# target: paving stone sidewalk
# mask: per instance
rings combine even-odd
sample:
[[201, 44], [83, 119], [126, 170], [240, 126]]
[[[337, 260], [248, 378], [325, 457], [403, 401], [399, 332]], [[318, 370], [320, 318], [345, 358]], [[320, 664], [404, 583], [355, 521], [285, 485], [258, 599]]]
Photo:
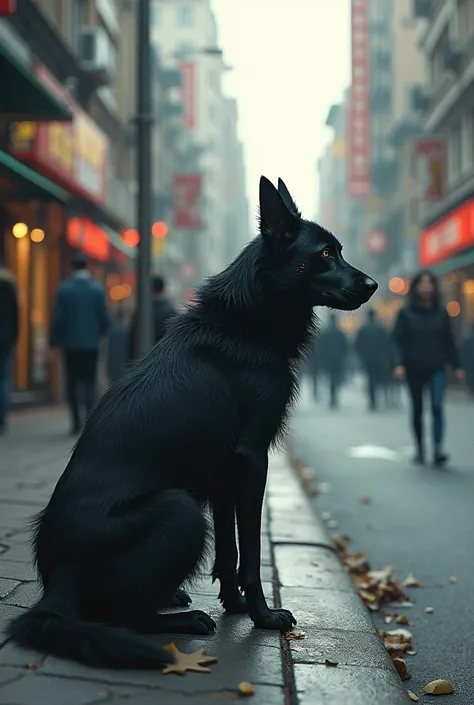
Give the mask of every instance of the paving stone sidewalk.
[[[156, 637], [161, 644], [173, 641], [183, 651], [190, 652], [200, 647], [219, 659], [211, 674], [162, 675], [158, 672], [98, 670], [20, 650], [5, 642], [4, 627], [7, 620], [34, 602], [37, 595], [35, 576], [31, 566], [26, 523], [30, 516], [44, 506], [65, 464], [72, 442], [67, 436], [67, 419], [61, 412], [52, 411], [14, 416], [8, 435], [0, 438], [0, 705], [92, 705], [126, 700], [134, 705], [184, 705], [243, 700], [236, 690], [240, 681], [251, 681], [256, 692], [248, 701], [255, 705], [365, 705], [370, 703], [401, 705], [409, 702], [404, 688], [374, 629], [370, 619], [340, 564], [322, 524], [315, 515], [283, 455], [274, 455], [271, 464], [262, 539], [264, 589], [270, 604], [290, 608], [298, 620], [297, 629], [306, 632], [306, 639], [291, 642], [278, 634], [254, 629], [245, 616], [224, 616], [217, 598], [217, 587], [206, 577], [192, 594], [194, 608], [204, 609], [216, 619], [218, 626], [215, 635], [200, 638], [166, 635]], [[337, 668], [325, 665], [325, 659], [339, 662]]]

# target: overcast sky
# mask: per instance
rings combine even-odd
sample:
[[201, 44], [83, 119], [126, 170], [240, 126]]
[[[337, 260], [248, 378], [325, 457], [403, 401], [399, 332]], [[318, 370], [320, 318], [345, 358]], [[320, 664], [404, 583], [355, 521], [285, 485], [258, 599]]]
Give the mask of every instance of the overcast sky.
[[328, 139], [328, 129], [323, 125], [331, 103], [339, 102], [350, 77], [350, 43], [349, 0], [227, 0], [211, 0], [218, 21], [220, 42], [226, 62], [234, 68], [226, 80], [226, 92], [237, 97], [239, 108], [239, 131], [245, 147], [248, 191], [252, 210], [256, 209], [259, 177], [262, 173], [274, 180], [282, 176], [306, 217], [314, 217], [317, 204], [316, 161]]

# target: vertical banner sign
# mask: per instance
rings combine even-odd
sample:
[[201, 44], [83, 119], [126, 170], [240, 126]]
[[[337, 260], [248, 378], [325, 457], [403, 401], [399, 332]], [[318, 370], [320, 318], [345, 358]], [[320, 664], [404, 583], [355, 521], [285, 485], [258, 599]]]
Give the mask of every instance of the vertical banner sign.
[[415, 140], [414, 146], [417, 180], [420, 185], [421, 192], [420, 195], [421, 199], [428, 202], [438, 201], [445, 197], [446, 177], [446, 144], [445, 140], [437, 138], [430, 138]]
[[0, 0], [0, 16], [4, 16], [13, 14], [16, 10], [16, 4], [17, 4], [16, 0]]
[[194, 230], [202, 227], [202, 221], [199, 207], [202, 188], [202, 174], [198, 173], [188, 173], [174, 175], [173, 190], [173, 215], [174, 227], [178, 229]]
[[348, 192], [351, 197], [368, 197], [371, 193], [371, 133], [370, 110], [370, 55], [369, 32], [369, 6], [370, 0], [351, 0], [351, 39], [352, 61], [352, 81], [348, 117]]
[[191, 130], [196, 127], [196, 66], [194, 62], [187, 61], [185, 62], [181, 62], [180, 66], [182, 74], [182, 90], [183, 112], [183, 121], [186, 128]]

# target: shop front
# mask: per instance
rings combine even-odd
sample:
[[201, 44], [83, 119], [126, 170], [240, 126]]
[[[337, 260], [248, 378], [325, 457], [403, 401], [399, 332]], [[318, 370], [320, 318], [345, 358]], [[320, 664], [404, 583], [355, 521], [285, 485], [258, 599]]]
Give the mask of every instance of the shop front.
[[423, 268], [429, 269], [439, 276], [444, 300], [446, 301], [447, 310], [452, 319], [457, 334], [460, 338], [474, 321], [474, 197], [457, 207], [422, 232], [420, 243], [420, 263]]

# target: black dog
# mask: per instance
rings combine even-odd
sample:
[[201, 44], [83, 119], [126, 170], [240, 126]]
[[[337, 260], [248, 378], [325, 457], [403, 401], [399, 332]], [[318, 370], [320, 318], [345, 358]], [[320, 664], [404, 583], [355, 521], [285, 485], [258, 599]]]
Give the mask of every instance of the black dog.
[[[173, 660], [169, 653], [139, 635], [144, 633], [175, 632], [205, 634], [216, 628], [213, 620], [201, 611], [159, 615], [159, 611], [174, 601], [189, 601], [179, 587], [197, 571], [204, 552], [206, 533], [205, 504], [212, 506], [215, 536], [214, 578], [220, 581], [220, 599], [227, 613], [248, 613], [257, 628], [287, 631], [296, 622], [289, 610], [268, 608], [260, 580], [260, 543], [261, 513], [266, 481], [269, 449], [281, 436], [287, 413], [296, 396], [298, 363], [314, 327], [313, 306], [320, 305], [352, 311], [368, 301], [378, 284], [343, 260], [339, 242], [328, 231], [302, 218], [282, 180], [278, 190], [263, 176], [260, 183], [260, 236], [254, 239], [224, 272], [212, 278], [200, 289], [197, 304], [175, 319], [158, 345], [99, 400], [47, 505], [36, 521], [34, 549], [44, 595], [34, 607], [11, 622], [7, 634], [19, 645], [92, 665], [151, 668]], [[240, 555], [239, 570], [234, 518], [238, 525]]]

